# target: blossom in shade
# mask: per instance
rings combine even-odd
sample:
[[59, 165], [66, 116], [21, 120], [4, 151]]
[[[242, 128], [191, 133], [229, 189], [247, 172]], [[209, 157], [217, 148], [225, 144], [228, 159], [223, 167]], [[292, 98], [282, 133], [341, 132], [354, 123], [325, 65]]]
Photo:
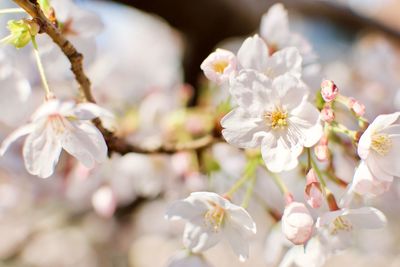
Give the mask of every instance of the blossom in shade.
[[400, 112], [390, 114], [380, 115], [373, 121], [362, 135], [359, 141], [358, 148], [358, 154], [365, 164], [359, 172], [363, 173], [365, 178], [365, 172], [368, 170], [375, 180], [391, 182], [396, 175], [396, 177], [400, 176], [400, 166], [399, 162], [400, 156], [400, 124], [396, 123], [400, 115]]
[[107, 157], [107, 146], [101, 132], [94, 126], [90, 120], [100, 116], [113, 117], [109, 112], [92, 103], [88, 103], [76, 104], [72, 102], [62, 102], [52, 98], [41, 105], [31, 118], [31, 122], [19, 128], [8, 136], [3, 142], [0, 148], [0, 154], [3, 155], [10, 145], [12, 143], [22, 136], [27, 135], [23, 148], [23, 156], [26, 167], [29, 173], [44, 178], [51, 176], [58, 161], [62, 148], [70, 154], [77, 158], [84, 166], [91, 168], [97, 163], [103, 162]]
[[385, 215], [377, 209], [372, 207], [363, 207], [355, 209], [343, 208], [338, 210], [326, 212], [317, 219], [316, 225], [322, 242], [328, 246], [329, 246], [332, 251], [344, 249], [349, 246], [352, 239], [352, 234], [353, 230], [366, 229], [378, 229], [384, 227], [387, 221]]
[[256, 34], [252, 37], [247, 38], [243, 43], [238, 52], [237, 57], [239, 69], [252, 69], [260, 72], [272, 79], [284, 74], [291, 74], [297, 78], [301, 78], [302, 64], [302, 58], [297, 48], [293, 47], [289, 47], [281, 50], [271, 55], [269, 53], [269, 49], [265, 41]]
[[367, 164], [362, 160], [355, 172], [352, 183], [349, 190], [358, 194], [363, 195], [376, 196], [380, 195], [385, 192], [388, 191], [392, 183], [391, 181], [380, 180], [373, 176], [369, 170]]
[[323, 199], [323, 195], [322, 191], [321, 186], [318, 180], [317, 175], [313, 168], [311, 168], [306, 177], [305, 198], [308, 204], [313, 208], [318, 208], [322, 205]]
[[312, 104], [307, 101], [308, 91], [304, 84], [294, 76], [288, 74], [280, 76], [272, 80], [257, 71], [247, 70], [242, 70], [231, 85], [230, 92], [238, 105], [221, 120], [222, 134], [227, 142], [241, 148], [254, 148], [261, 145], [262, 156], [268, 169], [273, 172], [279, 172], [295, 168], [298, 163], [298, 158], [304, 147], [310, 147], [317, 143], [322, 134], [322, 127], [319, 120], [319, 112]]
[[304, 204], [299, 202], [290, 202], [285, 208], [284, 213], [282, 219], [282, 230], [287, 239], [293, 243], [297, 245], [306, 243], [311, 237], [313, 231], [313, 227], [314, 221], [308, 210]]
[[337, 96], [339, 91], [336, 85], [333, 81], [329, 80], [324, 80], [321, 84], [321, 95], [325, 102], [330, 102], [334, 100]]
[[221, 49], [216, 49], [216, 51], [210, 54], [203, 62], [200, 67], [204, 72], [205, 76], [210, 80], [218, 84], [228, 81], [230, 76], [235, 73], [237, 65], [236, 60], [236, 56], [231, 52], [227, 50]]
[[195, 192], [185, 199], [177, 201], [170, 206], [166, 214], [166, 218], [170, 220], [176, 220], [183, 219], [187, 221], [184, 232], [183, 240], [184, 246], [194, 253], [200, 253], [214, 246], [222, 239], [227, 239], [231, 246], [234, 252], [238, 255], [240, 260], [243, 261], [247, 259], [249, 255], [249, 245], [247, 239], [248, 236], [256, 233], [256, 224], [246, 210], [231, 203], [231, 202], [215, 193], [209, 192]]

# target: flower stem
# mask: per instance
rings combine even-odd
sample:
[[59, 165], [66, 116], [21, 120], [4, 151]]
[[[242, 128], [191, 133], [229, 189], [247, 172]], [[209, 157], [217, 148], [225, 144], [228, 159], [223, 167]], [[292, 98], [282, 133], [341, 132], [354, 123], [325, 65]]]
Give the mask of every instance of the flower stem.
[[228, 192], [223, 195], [229, 198], [231, 198], [233, 194], [243, 186], [248, 180], [254, 176], [255, 176], [255, 171], [258, 165], [258, 159], [250, 159], [246, 165], [244, 173], [242, 177], [234, 183]]
[[38, 47], [36, 40], [34, 36], [32, 36], [32, 42], [34, 49], [34, 53], [37, 65], [39, 72], [43, 85], [46, 94], [46, 98], [48, 99], [52, 97], [53, 95], [48, 84], [45, 74], [42, 62], [40, 58]]
[[5, 14], [9, 14], [22, 13], [26, 13], [24, 9], [20, 8], [8, 8], [6, 9], [0, 9], [0, 15]]
[[334, 131], [332, 132], [341, 133], [346, 135], [350, 138], [354, 140], [356, 139], [357, 133], [356, 131], [349, 130], [348, 128], [341, 124], [336, 122], [332, 122], [330, 126], [330, 130]]
[[250, 201], [253, 194], [254, 189], [256, 180], [256, 176], [254, 174], [250, 179], [249, 184], [247, 188], [245, 196], [242, 202], [241, 206], [246, 209], [248, 206]]

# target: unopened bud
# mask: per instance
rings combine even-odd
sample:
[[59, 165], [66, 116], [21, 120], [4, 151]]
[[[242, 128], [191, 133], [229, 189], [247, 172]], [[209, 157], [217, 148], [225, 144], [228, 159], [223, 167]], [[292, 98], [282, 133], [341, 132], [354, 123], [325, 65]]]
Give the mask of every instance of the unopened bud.
[[321, 84], [321, 95], [325, 102], [329, 102], [333, 101], [336, 97], [338, 93], [338, 89], [336, 85], [333, 81], [329, 80], [324, 80]]
[[326, 161], [329, 157], [328, 139], [327, 136], [323, 136], [320, 140], [318, 144], [314, 148], [314, 152], [316, 156], [316, 158], [320, 161]]
[[316, 174], [314, 170], [315, 169], [310, 169], [306, 177], [307, 183], [306, 181], [305, 194], [305, 198], [308, 204], [313, 208], [319, 208], [322, 204], [323, 200], [323, 196], [320, 183], [319, 182]]
[[332, 122], [335, 118], [335, 115], [333, 109], [329, 106], [325, 106], [321, 111], [321, 119], [326, 122], [328, 123]]

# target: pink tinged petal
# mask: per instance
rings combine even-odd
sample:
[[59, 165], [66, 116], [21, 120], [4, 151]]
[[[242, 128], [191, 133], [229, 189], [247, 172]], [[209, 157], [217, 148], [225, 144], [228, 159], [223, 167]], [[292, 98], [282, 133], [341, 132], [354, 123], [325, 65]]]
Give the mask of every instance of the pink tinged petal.
[[30, 133], [35, 130], [36, 125], [34, 124], [28, 124], [19, 128], [14, 131], [5, 139], [3, 141], [0, 147], [0, 155], [3, 156], [7, 150], [10, 145], [14, 142], [21, 137]]
[[246, 69], [251, 69], [256, 70], [263, 73], [266, 69], [267, 63], [269, 59], [269, 53], [268, 48], [265, 42], [256, 34], [252, 37], [247, 38], [243, 43], [238, 52], [237, 57], [241, 68]]
[[80, 121], [72, 122], [66, 121], [65, 133], [63, 133], [61, 143], [63, 148], [70, 154], [76, 158], [84, 165], [88, 168], [92, 168], [96, 162], [100, 163], [106, 160], [107, 156], [107, 146], [104, 139], [102, 134], [95, 126], [88, 122], [78, 122]]
[[391, 182], [383, 181], [376, 179], [371, 173], [368, 168], [368, 167], [364, 161], [362, 161], [356, 170], [354, 176], [353, 181], [351, 185], [350, 190], [362, 195], [368, 195], [368, 194], [372, 195], [377, 196], [383, 193], [389, 189]]
[[226, 141], [229, 143], [242, 148], [254, 148], [260, 144], [266, 127], [264, 126], [262, 121], [257, 117], [255, 117], [251, 114], [240, 107], [233, 110], [226, 115], [221, 121], [221, 125], [224, 129], [222, 130], [222, 134]]
[[273, 92], [275, 100], [276, 99], [281, 103], [273, 103], [276, 104], [281, 104], [283, 108], [289, 111], [296, 108], [304, 102], [307, 98], [309, 93], [307, 88], [304, 83], [303, 83], [298, 79], [294, 76], [289, 74], [285, 74], [278, 77], [273, 80], [272, 87], [274, 88]]
[[285, 48], [274, 53], [268, 62], [266, 69], [266, 75], [271, 78], [274, 78], [286, 74], [290, 74], [299, 79], [301, 77], [302, 63], [302, 58], [297, 48], [293, 47], [288, 47], [290, 48]]
[[261, 116], [264, 111], [269, 106], [274, 107], [273, 97], [271, 87], [272, 89], [272, 84], [270, 79], [264, 75], [256, 71], [250, 70], [243, 70], [239, 72], [239, 75], [232, 79], [230, 87], [230, 92], [236, 102], [239, 106], [252, 114], [256, 116]]
[[228, 207], [227, 206], [229, 219], [229, 224], [233, 224], [237, 226], [235, 227], [241, 228], [246, 231], [242, 232], [246, 232], [249, 234], [255, 234], [257, 230], [256, 229], [256, 225], [254, 221], [247, 211], [243, 208], [230, 203]]
[[381, 181], [392, 182], [394, 177], [390, 174], [384, 169], [382, 167], [379, 163], [379, 162], [378, 158], [377, 160], [374, 154], [371, 154], [365, 161], [371, 173], [376, 179]]
[[313, 226], [314, 221], [310, 214], [308, 210], [303, 203], [295, 202], [291, 202], [285, 209], [282, 219], [282, 232], [285, 234], [286, 238], [295, 244], [303, 244], [309, 240], [312, 234]]
[[375, 208], [371, 207], [361, 207], [363, 208], [348, 210], [343, 214], [352, 223], [354, 227], [358, 228], [369, 229], [377, 229], [382, 228], [386, 225], [387, 221], [386, 217], [382, 212]]
[[200, 226], [196, 224], [186, 223], [183, 236], [183, 243], [185, 247], [194, 253], [199, 253], [204, 251], [214, 246], [221, 240], [222, 236], [220, 231], [215, 232], [212, 228], [207, 228], [202, 225]]
[[51, 99], [43, 103], [35, 112], [32, 116], [32, 121], [37, 121], [43, 118], [53, 114], [58, 114], [61, 106], [61, 102], [59, 100], [55, 99]]
[[92, 204], [97, 214], [98, 214], [103, 217], [108, 218], [112, 217], [116, 209], [117, 205], [117, 201], [116, 196], [114, 192], [110, 186], [103, 186], [96, 190], [96, 191], [92, 196]]
[[105, 109], [95, 104], [91, 103], [81, 103], [69, 111], [62, 115], [67, 116], [72, 116], [77, 118], [81, 120], [91, 120], [98, 117], [101, 118], [113, 118], [114, 116], [112, 113]]
[[298, 157], [301, 153], [303, 149], [301, 145], [287, 142], [280, 136], [278, 140], [271, 134], [264, 138], [261, 145], [261, 150], [262, 156], [267, 168], [271, 171], [276, 173], [293, 169], [298, 165]]
[[239, 256], [239, 260], [242, 262], [246, 261], [249, 257], [249, 246], [248, 242], [243, 235], [241, 231], [236, 227], [232, 225], [227, 225], [224, 229], [224, 235], [227, 239], [231, 247], [236, 255]]
[[36, 175], [42, 178], [46, 178], [52, 175], [59, 158], [62, 149], [60, 141], [57, 135], [53, 131], [52, 127], [47, 123], [41, 126], [36, 128], [26, 139], [23, 148], [23, 154], [25, 165], [29, 173], [33, 175]]

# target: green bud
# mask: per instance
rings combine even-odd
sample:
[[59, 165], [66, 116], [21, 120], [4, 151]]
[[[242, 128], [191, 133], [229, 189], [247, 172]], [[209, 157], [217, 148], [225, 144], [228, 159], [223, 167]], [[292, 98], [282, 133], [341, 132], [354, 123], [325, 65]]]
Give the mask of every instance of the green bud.
[[3, 39], [2, 42], [14, 45], [17, 48], [21, 48], [27, 45], [32, 39], [32, 37], [38, 34], [40, 28], [38, 24], [32, 21], [23, 19], [24, 20], [10, 20], [7, 25], [7, 27], [10, 31], [10, 35]]

